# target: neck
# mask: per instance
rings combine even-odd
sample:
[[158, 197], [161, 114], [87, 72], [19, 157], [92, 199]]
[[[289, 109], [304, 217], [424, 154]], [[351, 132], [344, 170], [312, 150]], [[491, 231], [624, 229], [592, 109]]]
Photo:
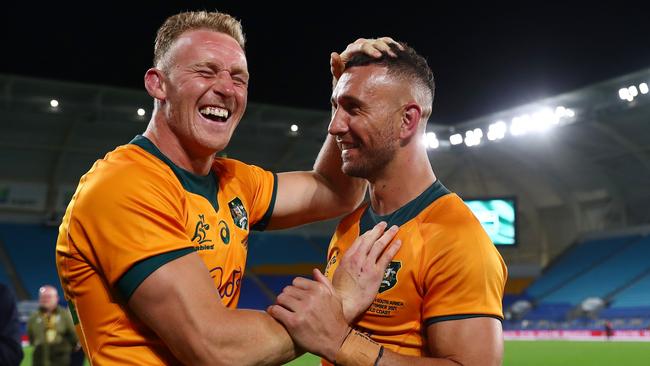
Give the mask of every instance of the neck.
[[208, 174], [214, 161], [216, 152], [196, 152], [191, 150], [191, 147], [185, 146], [179, 138], [170, 128], [168, 123], [160, 113], [154, 113], [146, 131], [142, 134], [148, 139], [168, 158], [176, 165], [181, 168], [194, 174], [203, 176]]
[[397, 156], [385, 168], [378, 177], [370, 181], [370, 199], [372, 208], [374, 212], [380, 215], [386, 215], [394, 212], [418, 196], [434, 183], [436, 178], [425, 151], [419, 150], [412, 154], [406, 154], [402, 156]]

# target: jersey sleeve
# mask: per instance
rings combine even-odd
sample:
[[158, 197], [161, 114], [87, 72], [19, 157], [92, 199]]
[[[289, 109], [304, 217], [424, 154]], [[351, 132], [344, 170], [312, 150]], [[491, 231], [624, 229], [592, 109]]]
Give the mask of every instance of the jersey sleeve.
[[254, 165], [251, 165], [231, 159], [218, 159], [215, 163], [220, 181], [220, 188], [237, 189], [239, 194], [244, 194], [243, 198], [246, 203], [248, 215], [251, 230], [264, 231], [270, 220], [274, 209], [277, 192], [277, 175], [271, 172]]
[[437, 252], [422, 257], [431, 259], [427, 262], [423, 263], [424, 267], [423, 290], [424, 294], [423, 307], [422, 311], [425, 324], [429, 325], [439, 321], [478, 317], [493, 317], [503, 320], [502, 305], [502, 297], [507, 274], [505, 265], [498, 252], [478, 222], [471, 217], [463, 225], [447, 231], [445, 237], [432, 238], [439, 242], [435, 247]]
[[68, 232], [70, 240], [81, 254], [101, 273], [111, 287], [115, 288], [120, 296], [127, 300], [140, 283], [150, 274], [165, 263], [192, 252], [193, 246], [184, 229], [184, 206], [185, 198], [179, 185], [172, 175], [161, 171], [135, 166], [122, 169], [116, 172], [105, 173], [100, 177], [89, 177], [75, 199]]

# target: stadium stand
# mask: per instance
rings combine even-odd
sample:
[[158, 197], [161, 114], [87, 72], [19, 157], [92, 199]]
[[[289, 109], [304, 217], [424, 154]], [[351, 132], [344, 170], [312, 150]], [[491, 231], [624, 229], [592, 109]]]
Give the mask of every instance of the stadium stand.
[[526, 291], [529, 296], [533, 298], [539, 299], [543, 298], [564, 285], [568, 282], [580, 276], [611, 256], [618, 251], [623, 246], [628, 245], [637, 238], [636, 237], [625, 237], [588, 241], [576, 244], [568, 249], [546, 268], [542, 276], [535, 281]]
[[[650, 270], [646, 273], [635, 282], [625, 289], [621, 291], [613, 298], [612, 302], [613, 306], [620, 308], [646, 307], [650, 307]], [[650, 317], [650, 312], [647, 316]]]
[[604, 298], [610, 293], [627, 284], [640, 274], [650, 269], [650, 238], [632, 237], [622, 245], [609, 244], [613, 250], [606, 250], [610, 253], [605, 259], [571, 279], [565, 280], [564, 285], [541, 299], [543, 303], [566, 302], [576, 305], [586, 298], [592, 296]]
[[5, 244], [6, 250], [31, 299], [38, 299], [38, 289], [44, 284], [50, 284], [57, 287], [61, 290], [54, 262], [55, 246], [57, 232], [56, 228], [42, 225], [26, 224], [14, 224], [2, 223], [0, 226], [0, 237]]

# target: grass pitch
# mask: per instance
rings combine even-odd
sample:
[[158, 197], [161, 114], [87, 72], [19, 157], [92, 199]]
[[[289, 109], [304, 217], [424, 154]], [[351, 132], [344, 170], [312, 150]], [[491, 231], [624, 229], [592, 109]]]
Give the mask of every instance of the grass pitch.
[[[619, 342], [615, 341], [607, 342], [592, 341], [588, 342], [574, 341], [506, 341], [505, 345], [504, 366], [650, 366], [650, 342]], [[306, 354], [299, 358], [285, 365], [292, 366], [315, 366], [320, 365], [320, 358], [310, 354]], [[31, 366], [31, 347], [26, 347], [25, 357], [20, 366]]]
[[[506, 341], [503, 366], [642, 366], [650, 366], [650, 342], [618, 342], [614, 341], [608, 342], [591, 341], [587, 342], [575, 341]], [[287, 365], [295, 366], [314, 366], [319, 365], [319, 359], [311, 354], [307, 354]]]

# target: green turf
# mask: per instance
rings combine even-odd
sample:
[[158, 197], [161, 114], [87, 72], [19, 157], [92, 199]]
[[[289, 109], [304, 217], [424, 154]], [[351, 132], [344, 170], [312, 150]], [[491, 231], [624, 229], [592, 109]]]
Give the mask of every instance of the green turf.
[[558, 341], [507, 341], [505, 347], [504, 365], [509, 366], [598, 366], [619, 365], [623, 366], [650, 365], [650, 342], [602, 342]]
[[[504, 366], [638, 366], [650, 366], [650, 342], [590, 342], [568, 341], [507, 341], [505, 347]], [[319, 364], [319, 358], [307, 353], [302, 357], [287, 364], [293, 366], [314, 366]]]
[[[505, 348], [504, 366], [638, 366], [650, 366], [650, 342], [590, 342], [568, 341], [506, 341]], [[319, 365], [319, 358], [311, 354], [307, 354], [285, 365], [294, 366], [314, 366]], [[25, 347], [25, 357], [20, 366], [31, 366], [31, 347]]]
[[32, 364], [32, 357], [33, 347], [29, 346], [23, 348], [24, 356], [20, 366], [31, 366]]

